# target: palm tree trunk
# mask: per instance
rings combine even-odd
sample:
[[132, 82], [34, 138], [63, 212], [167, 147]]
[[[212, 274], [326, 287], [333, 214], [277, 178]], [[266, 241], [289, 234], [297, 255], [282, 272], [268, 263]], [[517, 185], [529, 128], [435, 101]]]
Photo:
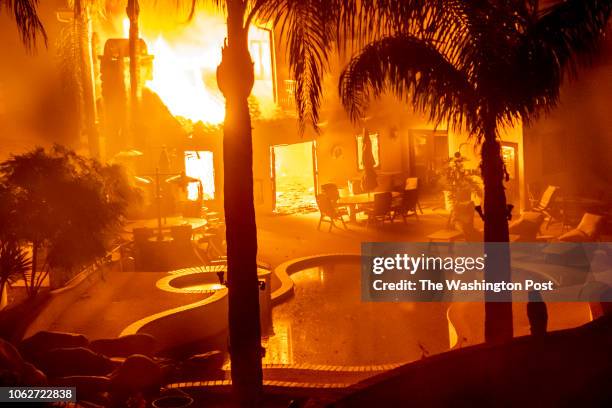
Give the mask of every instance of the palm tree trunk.
[[[509, 238], [506, 198], [503, 183], [505, 173], [500, 144], [496, 136], [495, 125], [491, 125], [487, 128], [481, 152], [482, 164], [482, 173], [484, 185], [484, 238], [487, 257], [485, 264], [485, 281], [490, 282], [511, 280]], [[485, 300], [485, 342], [502, 342], [513, 338], [513, 332], [511, 293], [502, 292], [497, 294], [486, 293]]]
[[89, 9], [83, 4], [83, 0], [76, 0], [74, 6], [78, 40], [79, 56], [81, 67], [80, 73], [83, 92], [83, 101], [84, 123], [90, 155], [95, 158], [99, 157], [99, 142], [96, 124], [96, 111], [95, 96], [93, 74], [93, 66], [91, 50]]
[[139, 13], [139, 4], [138, 0], [128, 0], [126, 11], [130, 23], [129, 28], [129, 59], [130, 93], [130, 139], [128, 142], [128, 147], [133, 147], [136, 141], [138, 110], [138, 104], [140, 96], [139, 61], [139, 27], [138, 23]]
[[224, 201], [226, 228], [228, 267], [229, 310], [229, 334], [231, 365], [231, 373], [234, 393], [240, 406], [258, 406], [261, 400], [262, 386], [261, 347], [259, 312], [259, 291], [256, 260], [257, 248], [257, 236], [253, 196], [252, 143], [251, 123], [247, 99], [253, 86], [254, 80], [253, 64], [248, 49], [248, 27], [244, 27], [245, 6], [242, 1], [228, 0], [227, 5], [228, 39], [222, 51], [222, 60], [217, 70], [218, 85], [226, 100], [226, 114], [224, 126], [223, 156], [224, 170]]

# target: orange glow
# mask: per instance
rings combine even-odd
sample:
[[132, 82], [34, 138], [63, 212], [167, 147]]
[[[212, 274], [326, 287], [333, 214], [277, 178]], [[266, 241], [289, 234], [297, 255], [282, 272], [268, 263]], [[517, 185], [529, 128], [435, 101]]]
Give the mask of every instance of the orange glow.
[[[186, 175], [200, 180], [202, 184], [203, 195], [203, 199], [208, 200], [213, 199], [215, 194], [214, 174], [213, 157], [213, 153], [209, 151], [185, 151], [185, 173]], [[198, 199], [198, 183], [192, 182], [187, 185], [187, 191], [188, 199], [194, 201]]]
[[123, 36], [124, 38], [128, 38], [129, 37], [129, 33], [130, 23], [129, 18], [125, 17], [124, 17], [122, 21]]
[[[147, 43], [149, 52], [153, 57], [153, 77], [144, 85], [160, 96], [172, 114], [192, 120], [213, 124], [219, 124], [223, 122], [225, 114], [225, 105], [223, 96], [218, 89], [216, 81], [216, 69], [221, 60], [221, 49], [227, 34], [226, 24], [223, 16], [213, 15], [202, 15], [186, 25], [178, 32], [169, 33], [163, 32], [148, 36], [146, 20], [141, 21], [141, 36]], [[249, 46], [254, 65], [256, 79], [252, 94], [255, 98], [262, 118], [272, 117], [276, 110], [274, 98], [273, 75], [270, 32], [265, 29], [252, 27], [249, 31]], [[129, 33], [129, 22], [126, 18], [123, 23], [124, 37]]]

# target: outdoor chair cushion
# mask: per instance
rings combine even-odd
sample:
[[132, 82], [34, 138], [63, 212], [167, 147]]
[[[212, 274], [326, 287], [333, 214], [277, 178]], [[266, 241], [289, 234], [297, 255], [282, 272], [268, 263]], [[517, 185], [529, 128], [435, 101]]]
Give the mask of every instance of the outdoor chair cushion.
[[595, 214], [585, 213], [581, 221], [577, 227], [560, 236], [558, 240], [566, 242], [588, 242], [596, 239], [598, 234], [600, 225], [603, 221], [603, 217]]
[[590, 237], [595, 237], [599, 230], [600, 225], [603, 220], [602, 216], [589, 213], [585, 213], [582, 219], [577, 227], [577, 229], [581, 231]]
[[574, 229], [567, 232], [560, 236], [558, 237], [559, 241], [566, 242], [584, 242], [588, 241], [589, 237], [583, 232], [577, 229]]

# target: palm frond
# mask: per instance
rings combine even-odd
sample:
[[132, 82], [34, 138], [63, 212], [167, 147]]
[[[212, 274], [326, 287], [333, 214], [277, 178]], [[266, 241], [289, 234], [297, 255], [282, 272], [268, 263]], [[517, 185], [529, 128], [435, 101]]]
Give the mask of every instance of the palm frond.
[[415, 37], [399, 35], [386, 38], [368, 45], [358, 55], [353, 58], [342, 72], [339, 83], [339, 91], [342, 103], [353, 120], [357, 120], [364, 115], [370, 100], [387, 91], [412, 104], [415, 110], [428, 114], [431, 121], [437, 124], [446, 120], [451, 127], [459, 128], [467, 124], [475, 124], [478, 105], [477, 95], [466, 74], [456, 68], [432, 45]]
[[0, 7], [3, 6], [8, 12], [13, 14], [21, 39], [28, 50], [35, 46], [39, 35], [41, 36], [46, 47], [47, 43], [47, 34], [38, 16], [37, 11], [39, 0], [0, 0]]
[[311, 122], [316, 130], [321, 104], [322, 84], [328, 69], [328, 60], [334, 47], [337, 51], [355, 50], [372, 41], [400, 33], [418, 33], [424, 31], [426, 23], [441, 9], [442, 0], [256, 0], [252, 9], [256, 11], [256, 18], [261, 21], [269, 21], [279, 28], [280, 34], [288, 45], [286, 55], [293, 78], [296, 82], [295, 100], [302, 131], [306, 122]]
[[612, 0], [565, 0], [543, 10], [527, 26], [521, 38], [521, 42], [517, 48], [515, 64], [521, 67], [511, 84], [515, 97], [509, 99], [517, 109], [521, 107], [521, 114], [525, 121], [536, 118], [540, 112], [549, 110], [558, 102], [560, 86], [566, 74], [575, 75], [579, 65], [590, 62], [591, 58], [596, 52], [612, 12]]
[[344, 0], [280, 0], [267, 2], [261, 8], [260, 17], [272, 21], [279, 30], [280, 36], [287, 40], [286, 56], [292, 76], [296, 83], [295, 99], [300, 122], [300, 128], [303, 132], [306, 121], [312, 123], [316, 130], [321, 104], [324, 77], [329, 67], [328, 62], [330, 54], [335, 44], [337, 24], [339, 17], [339, 3]]
[[[191, 21], [195, 15], [198, 3], [204, 3], [204, 5], [212, 5], [219, 10], [223, 10], [226, 2], [223, 0], [190, 0], [187, 2], [189, 9], [188, 20]], [[181, 6], [183, 2], [180, 0], [175, 0], [177, 8]], [[158, 0], [153, 0], [156, 2]]]
[[22, 277], [25, 273], [29, 271], [31, 267], [31, 261], [26, 251], [13, 241], [0, 242], [0, 282], [5, 283], [11, 283]]

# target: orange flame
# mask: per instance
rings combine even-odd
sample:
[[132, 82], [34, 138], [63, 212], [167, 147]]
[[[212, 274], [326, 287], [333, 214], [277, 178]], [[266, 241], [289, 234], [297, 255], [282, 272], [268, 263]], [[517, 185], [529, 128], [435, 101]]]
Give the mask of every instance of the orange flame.
[[[216, 69], [221, 59], [221, 51], [227, 31], [225, 21], [221, 16], [209, 15], [201, 15], [178, 32], [158, 34], [148, 37], [146, 31], [146, 21], [141, 22], [141, 37], [146, 41], [150, 54], [154, 55], [152, 79], [144, 85], [159, 95], [172, 114], [196, 121], [201, 121], [211, 124], [219, 124], [223, 122], [225, 114], [225, 105], [223, 96], [218, 89], [216, 82]], [[257, 102], [259, 114], [264, 118], [273, 116], [276, 112], [274, 96], [271, 36], [268, 30], [252, 26], [249, 32], [250, 50], [253, 59], [256, 79], [252, 94]], [[123, 19], [124, 37], [129, 33], [129, 20]]]

